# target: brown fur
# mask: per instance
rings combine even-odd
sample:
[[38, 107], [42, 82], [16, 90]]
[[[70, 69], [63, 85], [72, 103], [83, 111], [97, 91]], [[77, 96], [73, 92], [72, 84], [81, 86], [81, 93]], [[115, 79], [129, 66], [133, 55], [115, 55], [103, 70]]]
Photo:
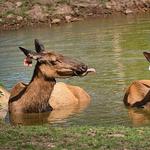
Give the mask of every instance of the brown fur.
[[136, 80], [138, 81], [134, 81], [128, 88], [125, 93], [124, 99], [123, 100], [126, 106], [137, 107], [149, 107], [150, 97], [150, 80]]
[[[77, 113], [83, 110], [88, 106], [90, 102], [90, 98], [88, 94], [82, 89], [80, 87], [76, 86], [69, 85], [61, 82], [59, 82], [54, 85], [54, 88], [52, 92], [51, 97], [49, 100], [50, 105], [53, 107], [53, 111], [40, 114], [31, 113], [29, 117], [28, 114], [24, 113], [14, 113], [10, 114], [10, 120], [12, 124], [22, 124], [26, 125], [40, 123], [49, 122], [49, 123], [58, 121], [66, 118], [75, 113]], [[4, 108], [0, 110], [0, 118], [4, 118], [6, 116], [8, 105], [9, 96], [10, 94], [4, 88], [0, 87], [0, 92], [1, 90], [3, 94], [4, 95], [0, 97], [0, 101], [1, 107]], [[22, 83], [18, 83], [17, 86], [24, 87], [26, 86]]]
[[[125, 93], [124, 98], [123, 100], [125, 105], [128, 106], [135, 107], [144, 108], [148, 110], [150, 110], [150, 80], [136, 80], [138, 81], [134, 81], [128, 88]], [[146, 52], [143, 52], [143, 54], [147, 60], [148, 61], [150, 62], [150, 53]]]
[[0, 87], [0, 93], [1, 91], [0, 100], [0, 118], [4, 118], [5, 117], [8, 110], [8, 102], [10, 94], [8, 91], [1, 86]]
[[[71, 105], [78, 106], [79, 106], [80, 109], [81, 105], [83, 107], [88, 105], [90, 101], [90, 96], [82, 89], [80, 87], [68, 85], [64, 83], [60, 82], [58, 83], [54, 86], [54, 89], [51, 95], [50, 101], [49, 101], [51, 106], [53, 107], [51, 108], [57, 109]], [[63, 88], [63, 92], [62, 90]]]

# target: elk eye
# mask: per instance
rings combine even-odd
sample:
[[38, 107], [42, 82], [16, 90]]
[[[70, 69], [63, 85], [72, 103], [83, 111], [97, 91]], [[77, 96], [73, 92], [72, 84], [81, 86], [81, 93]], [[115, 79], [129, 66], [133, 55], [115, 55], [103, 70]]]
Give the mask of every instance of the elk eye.
[[53, 65], [58, 65], [56, 64], [61, 63], [61, 61], [57, 60], [53, 61], [48, 61], [48, 64]]

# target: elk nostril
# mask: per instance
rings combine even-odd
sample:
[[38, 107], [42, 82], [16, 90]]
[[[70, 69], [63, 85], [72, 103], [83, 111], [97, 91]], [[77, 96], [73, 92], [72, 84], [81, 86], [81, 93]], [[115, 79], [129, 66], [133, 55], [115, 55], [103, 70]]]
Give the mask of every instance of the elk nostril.
[[88, 67], [85, 65], [80, 65], [77, 70], [78, 75], [79, 74], [83, 74], [82, 73], [86, 72]]
[[81, 64], [79, 65], [78, 65], [75, 71], [74, 70], [75, 75], [79, 75], [79, 76], [86, 72], [88, 68], [86, 65], [82, 64]]
[[82, 71], [86, 71], [88, 67], [86, 65], [82, 65], [81, 68]]

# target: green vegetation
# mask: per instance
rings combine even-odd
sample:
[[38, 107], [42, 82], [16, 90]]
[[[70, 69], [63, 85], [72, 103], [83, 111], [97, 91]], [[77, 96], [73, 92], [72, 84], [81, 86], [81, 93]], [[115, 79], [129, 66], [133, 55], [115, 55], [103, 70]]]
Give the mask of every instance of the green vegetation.
[[29, 149], [33, 150], [52, 149], [56, 150], [63, 149], [71, 149], [69, 150], [75, 149], [82, 150], [87, 149], [85, 150], [104, 149], [111, 149], [118, 150], [122, 149], [143, 150], [148, 150], [150, 145], [149, 141], [150, 135], [150, 131], [149, 127], [132, 128], [128, 127], [119, 126], [111, 127], [98, 127], [84, 126], [62, 127], [54, 127], [50, 125], [38, 126], [14, 126], [4, 125], [2, 122], [0, 125], [0, 149]]
[[4, 86], [1, 81], [0, 82], [0, 86]]

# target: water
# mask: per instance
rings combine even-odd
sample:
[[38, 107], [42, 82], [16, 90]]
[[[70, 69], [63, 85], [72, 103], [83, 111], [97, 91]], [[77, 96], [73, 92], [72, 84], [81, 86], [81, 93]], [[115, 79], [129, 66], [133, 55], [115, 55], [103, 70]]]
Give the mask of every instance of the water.
[[56, 51], [83, 61], [83, 62], [96, 69], [97, 74], [84, 77], [85, 78], [72, 78], [63, 80], [59, 80], [73, 85], [77, 85], [85, 89], [92, 97], [92, 102], [85, 110], [79, 113], [73, 113], [66, 118], [58, 119], [55, 123], [59, 123], [69, 125], [73, 124], [84, 125], [123, 125], [127, 126], [146, 125], [150, 125], [150, 117], [148, 114], [142, 113], [137, 110], [127, 110], [124, 106], [123, 101], [124, 89], [134, 80], [145, 79], [149, 79], [150, 72], [148, 70], [148, 63], [145, 59], [142, 54], [143, 51], [150, 49], [150, 15], [145, 15], [136, 17], [135, 16], [111, 17], [91, 19], [84, 21], [59, 26], [55, 26], [51, 28], [45, 27], [20, 29], [19, 31], [6, 31], [0, 33], [0, 79], [7, 89], [11, 89], [13, 85], [20, 81], [29, 82], [34, 67], [30, 68], [23, 66], [24, 55], [19, 51], [18, 46], [23, 46], [30, 49], [34, 49], [33, 40], [36, 38], [40, 39], [48, 50], [56, 50]]

